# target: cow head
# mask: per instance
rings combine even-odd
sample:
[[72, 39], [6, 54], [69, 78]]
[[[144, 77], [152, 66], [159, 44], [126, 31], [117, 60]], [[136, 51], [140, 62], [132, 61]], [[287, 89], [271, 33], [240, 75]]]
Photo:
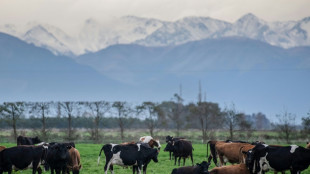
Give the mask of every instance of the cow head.
[[173, 137], [169, 135], [167, 136], [166, 137], [166, 143], [172, 142], [173, 141]]
[[54, 154], [56, 159], [65, 160], [69, 157], [69, 153], [68, 150], [69, 149], [73, 146], [68, 146], [64, 144], [60, 143], [61, 144], [56, 143], [56, 144], [50, 147], [49, 153], [53, 154], [53, 156]]
[[203, 161], [200, 165], [199, 163], [195, 164], [199, 167], [200, 167], [200, 171], [199, 174], [209, 174], [208, 170], [210, 163], [209, 163], [205, 161]]
[[152, 149], [152, 153], [151, 158], [153, 161], [157, 163], [158, 161], [158, 156], [159, 152], [158, 149]]
[[173, 152], [174, 150], [174, 144], [172, 142], [168, 142], [164, 150], [165, 151]]
[[33, 143], [33, 144], [37, 144], [42, 142], [37, 136], [36, 137], [32, 139]]

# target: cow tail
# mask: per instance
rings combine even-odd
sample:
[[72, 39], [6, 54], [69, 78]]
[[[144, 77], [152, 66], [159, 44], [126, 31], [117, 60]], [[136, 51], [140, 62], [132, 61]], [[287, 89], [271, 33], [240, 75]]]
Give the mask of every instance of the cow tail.
[[104, 146], [103, 146], [100, 151], [97, 162], [97, 165], [99, 165], [101, 154], [104, 149]]

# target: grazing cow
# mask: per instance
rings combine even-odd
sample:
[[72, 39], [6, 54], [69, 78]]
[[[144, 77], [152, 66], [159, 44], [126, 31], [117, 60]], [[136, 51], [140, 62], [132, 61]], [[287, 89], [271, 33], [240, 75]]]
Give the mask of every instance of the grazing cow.
[[154, 139], [150, 136], [143, 136], [145, 137], [140, 137], [139, 142], [144, 143], [148, 143], [152, 149], [153, 148], [154, 148], [155, 145], [160, 151], [161, 146], [159, 140], [156, 140]]
[[42, 142], [37, 136], [34, 138], [28, 137], [18, 136], [17, 139], [17, 145], [34, 145]]
[[245, 143], [218, 143], [215, 145], [216, 151], [217, 155], [218, 154], [220, 161], [220, 166], [226, 165], [227, 162], [234, 163], [239, 163], [240, 161], [239, 156], [240, 148], [245, 145], [249, 145]]
[[208, 163], [205, 161], [204, 161], [200, 164], [197, 163], [196, 166], [190, 166], [177, 168], [173, 169], [172, 173], [170, 174], [209, 174], [208, 170], [210, 163]]
[[7, 147], [4, 146], [0, 146], [0, 152]]
[[[156, 149], [150, 148], [148, 144], [143, 144], [139, 143], [135, 144], [122, 145], [112, 144], [106, 144], [101, 148], [98, 159], [98, 164], [99, 166], [100, 157], [103, 150], [106, 158], [106, 163], [104, 167], [105, 174], [107, 174], [109, 168], [112, 174], [114, 173], [113, 169], [113, 165], [127, 166], [137, 166], [138, 170], [138, 173], [141, 174], [142, 166], [143, 168], [143, 173], [146, 174], [147, 165], [152, 159], [154, 162], [158, 162], [157, 155], [158, 157], [158, 150]], [[135, 172], [135, 168], [133, 167], [133, 172]]]
[[235, 164], [237, 165], [232, 165], [220, 167], [216, 167], [209, 171], [210, 174], [250, 174], [250, 172], [247, 167], [246, 164]]
[[51, 169], [51, 174], [53, 174], [55, 169], [56, 173], [56, 174], [60, 174], [61, 170], [62, 172], [62, 173], [66, 172], [67, 168], [67, 165], [70, 159], [69, 153], [68, 150], [72, 148], [72, 147], [62, 143], [57, 143], [53, 145], [48, 146], [50, 147], [49, 148], [47, 155], [47, 162], [49, 166]]
[[259, 144], [254, 147], [253, 149], [248, 151], [247, 156], [246, 163], [251, 173], [264, 173], [269, 170], [280, 171], [290, 170], [292, 174], [298, 174], [302, 171], [308, 168], [310, 164], [310, 150], [304, 148], [300, 146], [294, 145], [283, 147], [275, 146], [271, 146]]
[[[166, 137], [166, 143], [170, 143], [174, 144], [175, 141], [183, 140], [187, 140], [184, 138], [175, 138], [169, 135], [167, 136]], [[172, 152], [170, 150], [169, 152], [169, 158], [171, 161], [171, 156]], [[166, 151], [168, 151], [167, 149]]]
[[45, 161], [47, 153], [47, 147], [43, 146], [36, 146], [20, 145], [22, 146], [17, 146], [3, 149], [0, 153], [0, 174], [4, 172], [8, 172], [8, 174], [11, 174], [13, 169], [16, 170], [23, 170], [27, 169], [32, 168], [32, 174], [36, 173], [37, 170], [39, 174], [43, 173], [42, 172], [40, 166], [40, 165], [45, 163]]
[[186, 158], [190, 157], [193, 165], [193, 158], [192, 151], [194, 150], [190, 141], [183, 140], [179, 140], [172, 143], [169, 142], [164, 150], [164, 151], [168, 151], [173, 152], [173, 154], [175, 158], [175, 166], [176, 164], [177, 157], [179, 157], [178, 162], [179, 167], [180, 165], [180, 159], [183, 158], [183, 165], [184, 167]]
[[69, 150], [69, 160], [67, 166], [67, 173], [69, 174], [69, 173], [71, 170], [73, 174], [79, 174], [79, 170], [80, 170], [82, 166], [80, 162], [80, 154], [78, 150], [73, 147]]

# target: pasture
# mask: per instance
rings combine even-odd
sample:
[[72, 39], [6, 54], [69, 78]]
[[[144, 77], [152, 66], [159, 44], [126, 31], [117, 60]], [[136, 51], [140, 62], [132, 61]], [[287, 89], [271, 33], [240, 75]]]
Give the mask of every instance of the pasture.
[[[76, 148], [80, 151], [81, 157], [82, 167], [81, 174], [103, 174], [104, 172], [103, 168], [105, 163], [105, 157], [103, 153], [101, 156], [100, 163], [97, 167], [97, 161], [98, 157], [102, 144], [76, 144]], [[159, 161], [158, 163], [151, 162], [148, 167], [147, 174], [170, 174], [173, 168], [178, 167], [174, 165], [174, 161], [169, 159], [169, 153], [162, 150], [166, 147], [164, 143], [162, 143], [162, 147], [158, 157]], [[206, 144], [193, 144], [194, 149], [193, 153], [194, 159], [194, 164], [200, 163], [206, 159]], [[129, 174], [133, 172], [130, 168], [126, 169], [119, 166], [115, 166], [114, 169], [115, 174]], [[14, 143], [1, 143], [0, 145], [3, 145], [7, 147], [11, 147], [17, 145]], [[31, 174], [31, 170], [27, 170], [20, 172], [16, 172], [14, 173]], [[310, 168], [302, 172], [304, 174], [310, 174]], [[189, 159], [186, 160], [186, 165], [192, 165]], [[209, 169], [211, 169], [216, 165], [212, 164]], [[44, 172], [44, 174], [48, 174], [51, 172], [49, 171]], [[304, 144], [300, 144], [298, 145], [304, 146]], [[269, 174], [274, 173], [272, 172], [268, 172]], [[181, 164], [182, 166], [182, 159]], [[285, 172], [288, 173], [290, 172]]]

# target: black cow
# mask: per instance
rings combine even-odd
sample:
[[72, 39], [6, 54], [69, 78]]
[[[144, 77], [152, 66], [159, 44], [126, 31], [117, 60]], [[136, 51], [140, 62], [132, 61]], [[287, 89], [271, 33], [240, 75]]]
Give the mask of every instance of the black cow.
[[183, 158], [183, 165], [184, 167], [186, 158], [190, 157], [193, 165], [193, 158], [192, 151], [194, 150], [190, 141], [183, 140], [179, 140], [172, 143], [168, 142], [164, 150], [165, 151], [173, 152], [173, 156], [175, 157], [175, 166], [176, 164], [177, 157], [179, 157], [178, 162], [179, 167], [180, 165], [180, 159]]
[[37, 144], [42, 142], [37, 136], [34, 138], [28, 137], [18, 136], [17, 139], [17, 145], [32, 145]]
[[[169, 135], [167, 136], [166, 137], [166, 143], [170, 143], [169, 142], [173, 144], [174, 144], [175, 141], [184, 140], [186, 139], [184, 138], [180, 138], [182, 137], [178, 138], [180, 137], [176, 138], [173, 137]], [[171, 153], [173, 152], [169, 151], [169, 158], [171, 161]], [[167, 149], [166, 151], [168, 151]]]
[[270, 146], [263, 144], [258, 144], [251, 150], [247, 152], [246, 163], [249, 169], [251, 174], [254, 173], [264, 173], [269, 170], [281, 171], [290, 170], [291, 174], [298, 174], [302, 171], [308, 168], [310, 164], [310, 150], [300, 146], [294, 145], [284, 147], [278, 146]]
[[42, 172], [40, 166], [40, 165], [45, 163], [47, 152], [47, 147], [43, 146], [30, 146], [20, 145], [22, 146], [10, 147], [12, 148], [7, 148], [0, 152], [0, 174], [4, 172], [8, 172], [8, 174], [11, 174], [13, 169], [16, 170], [24, 170], [30, 168], [32, 168], [32, 174], [36, 173], [37, 170], [39, 174], [43, 173]]
[[172, 173], [170, 174], [209, 174], [208, 170], [210, 163], [208, 163], [205, 161], [204, 161], [200, 164], [197, 163], [196, 166], [190, 166], [177, 168], [173, 169]]
[[62, 143], [57, 143], [53, 145], [51, 145], [50, 144], [49, 149], [48, 151], [46, 160], [48, 164], [48, 165], [51, 169], [51, 174], [54, 174], [54, 169], [56, 172], [56, 174], [60, 174], [61, 170], [63, 174], [66, 172], [68, 161], [69, 163], [70, 158], [68, 150], [72, 147]]
[[104, 167], [105, 174], [107, 174], [109, 168], [112, 174], [113, 173], [114, 173], [113, 169], [113, 165], [128, 166], [133, 166], [133, 173], [134, 171], [135, 173], [135, 168], [134, 166], [137, 166], [138, 173], [141, 174], [142, 167], [143, 165], [143, 173], [146, 174], [147, 165], [152, 159], [154, 162], [158, 162], [157, 155], [158, 157], [158, 151], [157, 149], [153, 149], [143, 144], [138, 143], [136, 144], [121, 145], [113, 144], [105, 144], [100, 151], [98, 159], [98, 166], [100, 159], [101, 153], [103, 150], [106, 158], [106, 163]]

